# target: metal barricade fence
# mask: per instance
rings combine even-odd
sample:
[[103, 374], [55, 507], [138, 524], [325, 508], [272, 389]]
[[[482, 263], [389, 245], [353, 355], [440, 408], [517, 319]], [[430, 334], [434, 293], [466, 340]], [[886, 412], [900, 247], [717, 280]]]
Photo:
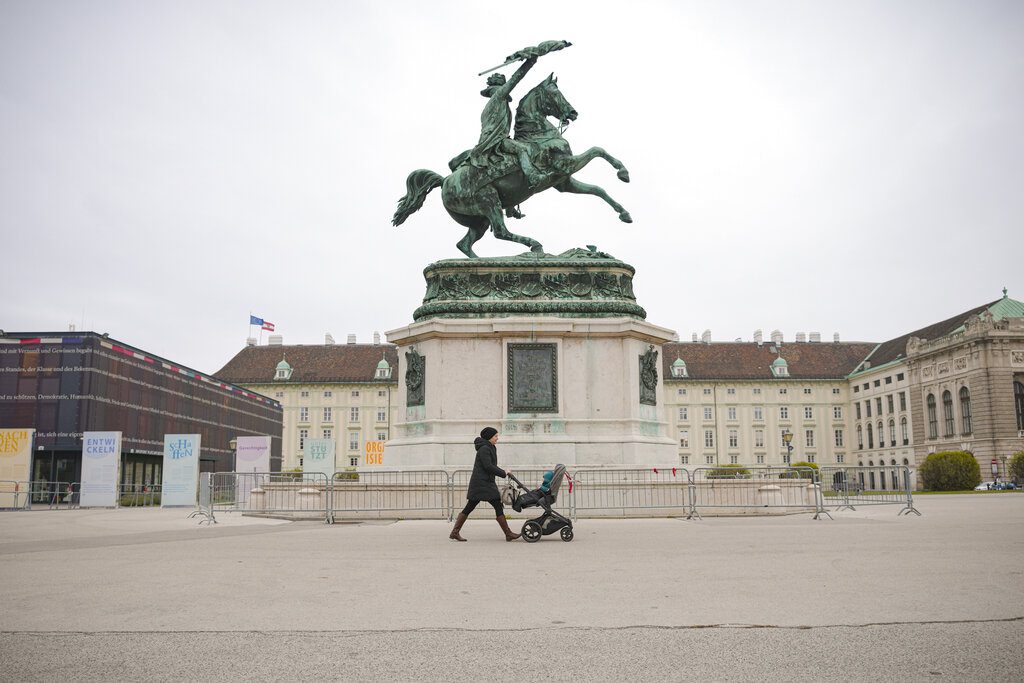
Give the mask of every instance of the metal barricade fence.
[[587, 517], [607, 517], [648, 516], [655, 510], [664, 516], [683, 515], [688, 514], [691, 508], [689, 500], [690, 476], [686, 468], [667, 468], [603, 469], [580, 469], [575, 472], [571, 504], [574, 519], [581, 514]]
[[25, 510], [29, 509], [30, 503], [30, 498], [29, 494], [31, 489], [29, 482], [24, 481], [4, 480], [0, 480], [0, 510]]
[[37, 480], [29, 483], [30, 491], [30, 499], [29, 506], [47, 506], [51, 509], [75, 509], [79, 508], [80, 487], [79, 483]]
[[220, 512], [240, 512], [250, 514], [266, 514], [285, 513], [293, 515], [298, 513], [324, 519], [325, 523], [330, 523], [330, 486], [327, 476], [321, 473], [250, 473], [228, 472], [224, 473], [211, 473], [207, 492], [200, 491], [200, 497], [209, 495], [211, 515]]
[[[460, 469], [450, 472], [450, 488], [451, 494], [449, 520], [453, 519], [456, 514], [462, 510], [466, 503], [466, 494], [473, 469]], [[570, 491], [574, 486], [576, 474], [567, 470], [567, 475], [560, 486], [555, 503], [552, 508], [564, 516], [573, 517], [572, 501], [574, 493]], [[529, 491], [540, 487], [544, 473], [552, 470], [552, 467], [515, 467], [512, 473]], [[537, 507], [526, 508], [517, 513], [508, 505], [504, 505], [506, 516], [512, 518], [527, 518], [539, 516], [543, 511]], [[512, 481], [499, 479], [497, 483], [499, 488]], [[493, 512], [487, 504], [487, 510]]]
[[333, 522], [337, 513], [346, 513], [351, 516], [365, 513], [379, 517], [384, 513], [412, 513], [432, 513], [429, 518], [451, 519], [451, 479], [445, 470], [346, 470], [333, 473], [330, 483], [329, 521]]
[[139, 507], [160, 506], [161, 500], [162, 486], [157, 484], [142, 485], [134, 484], [121, 484], [119, 488], [117, 503], [119, 507]]
[[732, 468], [720, 467], [695, 468], [691, 475], [691, 505], [688, 517], [700, 516], [699, 510], [711, 508], [731, 514], [750, 514], [755, 511], [777, 510], [781, 513], [789, 510], [814, 511], [814, 520], [828, 514], [823, 507], [820, 489], [813, 468], [797, 467], [761, 467], [745, 466]]
[[902, 465], [870, 466], [829, 466], [821, 466], [819, 472], [824, 501], [830, 505], [837, 505], [836, 510], [850, 509], [855, 510], [855, 506], [878, 505], [903, 505], [898, 514], [920, 513], [913, 505], [911, 474], [908, 466]]

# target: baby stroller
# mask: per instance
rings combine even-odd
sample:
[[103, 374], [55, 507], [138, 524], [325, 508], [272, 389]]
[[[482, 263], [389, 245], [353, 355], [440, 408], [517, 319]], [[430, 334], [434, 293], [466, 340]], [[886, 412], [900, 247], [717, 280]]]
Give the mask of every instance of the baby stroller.
[[545, 512], [540, 516], [525, 522], [522, 528], [522, 538], [529, 543], [537, 542], [544, 535], [549, 535], [558, 532], [563, 541], [568, 542], [573, 541], [573, 529], [571, 520], [555, 511], [551, 507], [556, 501], [559, 488], [565, 473], [565, 466], [559, 463], [553, 471], [546, 472], [540, 488], [530, 491], [512, 474], [510, 478], [518, 488], [512, 503], [513, 509], [518, 512], [525, 508], [541, 506]]

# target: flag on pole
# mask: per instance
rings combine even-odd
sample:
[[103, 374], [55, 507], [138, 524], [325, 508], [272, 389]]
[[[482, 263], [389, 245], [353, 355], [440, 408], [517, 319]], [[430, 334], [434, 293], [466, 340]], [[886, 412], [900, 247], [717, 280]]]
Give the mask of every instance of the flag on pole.
[[261, 329], [268, 331], [275, 331], [275, 326], [273, 323], [266, 321], [262, 321], [262, 325]]
[[250, 325], [257, 325], [262, 326], [264, 323], [263, 319], [257, 317], [250, 314]]

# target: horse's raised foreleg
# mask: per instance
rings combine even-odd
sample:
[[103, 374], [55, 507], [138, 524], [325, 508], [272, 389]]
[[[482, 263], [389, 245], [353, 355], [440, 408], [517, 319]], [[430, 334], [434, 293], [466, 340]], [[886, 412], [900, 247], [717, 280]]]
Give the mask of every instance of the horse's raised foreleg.
[[596, 196], [602, 199], [614, 209], [619, 215], [620, 220], [626, 223], [632, 223], [631, 215], [607, 193], [604, 189], [599, 186], [581, 182], [570, 177], [553, 187], [560, 192], [579, 194], [588, 194]]
[[596, 158], [602, 158], [618, 171], [617, 176], [622, 182], [629, 182], [630, 179], [628, 171], [620, 161], [606, 152], [603, 148], [597, 147], [592, 147], [585, 152], [571, 157], [562, 163], [561, 169], [569, 175], [573, 174], [580, 170]]

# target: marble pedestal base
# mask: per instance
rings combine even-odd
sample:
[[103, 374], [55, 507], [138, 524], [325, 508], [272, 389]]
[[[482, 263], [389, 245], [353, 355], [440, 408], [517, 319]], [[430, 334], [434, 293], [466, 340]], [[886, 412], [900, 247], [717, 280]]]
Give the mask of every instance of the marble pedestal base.
[[[597, 465], [671, 466], [679, 461], [676, 440], [668, 435], [663, 405], [641, 404], [640, 357], [652, 347], [660, 351], [661, 344], [675, 339], [675, 332], [632, 317], [570, 318], [524, 316], [520, 317], [463, 319], [433, 318], [387, 332], [388, 340], [399, 347], [399, 413], [393, 436], [385, 450], [383, 467], [472, 467], [474, 456], [473, 440], [485, 426], [499, 429], [499, 462], [504, 466]], [[545, 410], [523, 410], [510, 377], [510, 348], [538, 348], [553, 355], [553, 371], [554, 395]], [[408, 366], [407, 354], [412, 348], [426, 360], [423, 405], [408, 405], [405, 376]], [[661, 401], [660, 353], [655, 396]], [[519, 367], [520, 380], [531, 368]]]

